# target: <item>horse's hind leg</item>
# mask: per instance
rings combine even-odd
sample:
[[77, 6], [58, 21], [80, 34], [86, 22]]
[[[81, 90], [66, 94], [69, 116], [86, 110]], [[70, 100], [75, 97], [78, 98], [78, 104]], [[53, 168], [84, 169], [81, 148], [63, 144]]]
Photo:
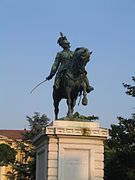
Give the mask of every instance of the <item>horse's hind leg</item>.
[[55, 115], [55, 119], [58, 119], [59, 107], [58, 109], [59, 104], [59, 100], [57, 99], [58, 100], [54, 99], [54, 109]]
[[73, 98], [71, 104], [71, 109], [73, 115], [75, 104], [76, 106], [76, 98]]
[[55, 119], [58, 119], [59, 107], [58, 109], [59, 105], [60, 99], [59, 99], [57, 94], [54, 90], [53, 95], [53, 102], [55, 115]]

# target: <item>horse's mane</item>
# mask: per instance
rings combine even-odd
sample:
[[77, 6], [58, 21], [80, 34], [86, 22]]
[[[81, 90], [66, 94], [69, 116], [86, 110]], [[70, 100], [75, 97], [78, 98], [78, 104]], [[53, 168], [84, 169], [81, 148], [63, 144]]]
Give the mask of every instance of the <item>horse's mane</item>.
[[71, 63], [71, 68], [68, 70], [71, 71], [72, 75], [73, 73], [75, 77], [79, 75], [80, 74], [85, 74], [86, 70], [85, 72], [85, 66], [89, 60], [89, 57], [87, 61], [86, 60], [84, 57], [89, 56], [90, 53], [88, 49], [83, 47], [79, 47], [75, 49], [73, 56], [72, 65]]

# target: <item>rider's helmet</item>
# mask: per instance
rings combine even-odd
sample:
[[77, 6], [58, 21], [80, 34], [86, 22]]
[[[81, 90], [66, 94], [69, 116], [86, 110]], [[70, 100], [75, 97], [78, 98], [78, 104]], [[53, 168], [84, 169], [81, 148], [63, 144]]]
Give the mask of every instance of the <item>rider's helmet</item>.
[[64, 35], [60, 32], [60, 36], [61, 35], [58, 40], [57, 43], [61, 46], [63, 46], [63, 44], [70, 44], [70, 42], [68, 41], [66, 36], [62, 36]]

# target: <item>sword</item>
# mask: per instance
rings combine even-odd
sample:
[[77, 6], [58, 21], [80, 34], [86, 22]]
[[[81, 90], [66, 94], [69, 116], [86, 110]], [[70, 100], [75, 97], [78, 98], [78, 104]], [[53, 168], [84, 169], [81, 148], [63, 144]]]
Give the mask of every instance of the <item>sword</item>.
[[46, 78], [45, 80], [36, 85], [30, 92], [30, 94], [39, 86], [48, 80]]

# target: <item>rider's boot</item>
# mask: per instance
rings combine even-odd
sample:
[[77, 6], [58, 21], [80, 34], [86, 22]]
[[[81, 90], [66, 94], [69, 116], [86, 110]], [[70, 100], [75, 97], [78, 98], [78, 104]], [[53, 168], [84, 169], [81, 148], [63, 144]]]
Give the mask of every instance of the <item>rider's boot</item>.
[[86, 92], [89, 93], [95, 89], [91, 86], [87, 84]]

